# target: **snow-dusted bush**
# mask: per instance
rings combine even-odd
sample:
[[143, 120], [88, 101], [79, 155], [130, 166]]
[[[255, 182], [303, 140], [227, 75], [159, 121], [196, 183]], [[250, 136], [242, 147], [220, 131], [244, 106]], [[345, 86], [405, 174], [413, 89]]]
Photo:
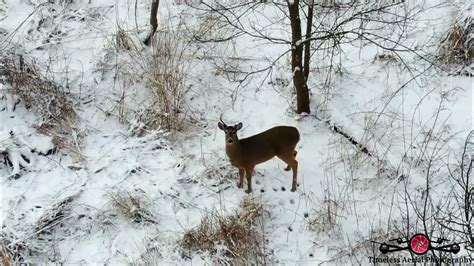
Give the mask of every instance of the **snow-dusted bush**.
[[22, 113], [24, 106], [20, 105], [21, 100], [9, 93], [9, 86], [0, 85], [0, 92], [2, 95], [0, 98], [0, 119], [5, 120], [3, 127], [0, 130], [0, 162], [12, 168], [11, 173], [9, 167], [5, 167], [5, 172], [0, 173], [0, 176], [5, 176], [16, 179], [20, 176], [21, 169], [30, 170], [35, 166], [37, 160], [36, 156], [46, 156], [55, 152], [56, 150], [51, 137], [45, 135], [37, 134], [36, 130], [24, 120]]
[[162, 258], [158, 248], [154, 247], [150, 248], [149, 248], [142, 254], [141, 255], [137, 262], [137, 265], [153, 265], [158, 263]]
[[339, 228], [340, 224], [339, 223], [340, 218], [341, 206], [339, 206], [341, 203], [333, 199], [329, 193], [327, 198], [325, 197], [320, 208], [315, 209], [312, 214], [308, 222], [308, 229], [317, 233], [328, 233], [333, 231]]
[[[182, 130], [185, 126], [187, 115], [185, 110], [184, 99], [186, 91], [187, 72], [189, 65], [189, 57], [192, 49], [189, 49], [189, 41], [178, 29], [160, 29], [155, 32], [150, 49], [144, 46], [136, 36], [129, 35], [124, 31], [119, 29], [113, 41], [109, 44], [111, 49], [105, 59], [105, 64], [112, 64], [112, 67], [117, 69], [118, 78], [122, 84], [121, 92], [114, 92], [115, 97], [111, 99], [113, 107], [121, 121], [129, 124], [134, 134], [139, 135], [160, 128], [170, 131]], [[113, 53], [119, 60], [110, 60]]]
[[40, 205], [34, 205], [38, 211], [38, 215], [29, 219], [25, 219], [26, 212], [17, 209], [8, 211], [6, 214], [8, 217], [4, 223], [0, 237], [0, 260], [2, 255], [10, 259], [14, 266], [23, 263], [43, 264], [46, 262], [57, 262], [61, 255], [57, 250], [56, 242], [59, 236], [64, 237], [82, 237], [90, 232], [91, 224], [91, 220], [87, 219], [80, 219], [85, 216], [84, 211], [87, 207], [75, 204], [75, 200], [80, 196], [81, 190], [71, 195], [64, 196], [65, 192], [56, 199], [51, 200], [47, 208], [42, 209]]
[[154, 39], [152, 56], [148, 58], [149, 74], [147, 76], [147, 87], [151, 93], [153, 102], [140, 115], [140, 120], [144, 122], [147, 128], [153, 129], [161, 126], [171, 130], [177, 130], [182, 128], [184, 110], [182, 105], [184, 100], [186, 75], [188, 64], [185, 56], [186, 46], [178, 33], [164, 30], [165, 31], [156, 31]]
[[51, 207], [47, 209], [41, 217], [37, 220], [35, 227], [36, 234], [49, 234], [50, 231], [54, 230], [54, 228], [62, 223], [66, 219], [71, 216], [72, 211], [71, 210], [71, 204], [78, 195], [74, 195], [63, 198], [59, 201], [54, 203]]
[[450, 29], [442, 43], [442, 56], [445, 62], [450, 63], [459, 63], [468, 65], [472, 63], [472, 60], [474, 56], [474, 25], [472, 9], [472, 5], [466, 5], [459, 13]]
[[188, 251], [209, 252], [222, 262], [242, 264], [263, 263], [266, 255], [263, 248], [263, 237], [261, 232], [255, 226], [259, 218], [262, 218], [265, 212], [262, 204], [254, 199], [250, 198], [244, 198], [241, 203], [239, 210], [233, 215], [224, 215], [216, 211], [209, 213], [202, 218], [201, 222], [197, 227], [185, 232], [182, 241], [182, 246]]
[[15, 235], [10, 233], [2, 232], [0, 235], [0, 265], [4, 265], [8, 266], [13, 265], [18, 265], [24, 261], [27, 253], [31, 252], [28, 247], [28, 246], [25, 242], [21, 241], [15, 237]]
[[20, 174], [20, 168], [30, 168], [34, 163], [34, 158], [31, 149], [24, 139], [20, 136], [16, 136], [13, 131], [9, 132], [0, 131], [0, 155], [3, 155], [5, 163], [11, 165], [13, 169], [9, 176], [9, 177], [18, 178]]
[[42, 118], [37, 127], [38, 132], [43, 134], [52, 136], [54, 144], [59, 148], [72, 147], [78, 144], [77, 137], [71, 137], [75, 131], [77, 120], [77, 116], [72, 103], [59, 85], [42, 74], [40, 68], [36, 65], [32, 63], [28, 63], [23, 57], [16, 57], [12, 55], [6, 55], [0, 64], [0, 74], [3, 75], [10, 88], [8, 92], [19, 97], [24, 104], [26, 108], [32, 110]]
[[146, 208], [146, 200], [142, 196], [123, 191], [118, 191], [110, 194], [111, 201], [110, 204], [112, 208], [125, 216], [129, 218], [133, 221], [138, 223], [143, 222], [147, 222], [156, 223], [159, 221], [154, 214]]
[[123, 29], [121, 29], [120, 27], [115, 36], [115, 48], [118, 50], [122, 49], [129, 50], [131, 50], [133, 46], [134, 47], [136, 48], [137, 47], [133, 45], [133, 42], [129, 36]]
[[195, 29], [191, 29], [192, 38], [198, 42], [206, 42], [210, 40], [218, 40], [224, 38], [230, 32], [236, 32], [230, 27], [229, 27], [227, 23], [223, 17], [211, 12], [207, 13], [202, 14]]

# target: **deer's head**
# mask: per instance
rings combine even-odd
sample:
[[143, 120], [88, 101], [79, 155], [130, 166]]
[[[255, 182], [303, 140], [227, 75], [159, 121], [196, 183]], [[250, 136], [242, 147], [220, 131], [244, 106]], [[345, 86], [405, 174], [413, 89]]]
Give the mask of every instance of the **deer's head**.
[[226, 144], [228, 145], [232, 145], [238, 142], [238, 140], [237, 131], [241, 129], [242, 127], [242, 123], [238, 123], [233, 126], [229, 126], [225, 124], [222, 120], [222, 116], [220, 119], [220, 121], [218, 124], [219, 129], [223, 130], [225, 134]]

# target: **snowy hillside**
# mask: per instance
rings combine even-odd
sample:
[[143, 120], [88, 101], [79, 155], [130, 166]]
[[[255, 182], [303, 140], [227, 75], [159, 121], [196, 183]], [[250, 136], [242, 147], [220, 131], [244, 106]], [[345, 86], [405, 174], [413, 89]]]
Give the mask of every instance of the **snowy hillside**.
[[[151, 1], [61, 0], [0, 0], [0, 158], [1, 206], [0, 261], [6, 265], [18, 263], [112, 264], [163, 264], [192, 265], [223, 264], [315, 265], [370, 264], [369, 258], [416, 257], [408, 250], [383, 255], [379, 249], [381, 243], [422, 233], [433, 239], [443, 238], [462, 247], [458, 254], [431, 250], [423, 256], [441, 258], [474, 257], [474, 186], [472, 173], [474, 141], [471, 137], [474, 123], [473, 92], [474, 54], [472, 7], [468, 1], [408, 1], [378, 10], [367, 4], [350, 6], [351, 1], [316, 1], [313, 39], [303, 37], [297, 43], [311, 42], [311, 61], [308, 82], [311, 113], [296, 113], [297, 97], [292, 79], [291, 29], [286, 1], [238, 1], [191, 1], [159, 0], [158, 27], [149, 46], [143, 43], [150, 34]], [[244, 123], [238, 134], [242, 139], [278, 125], [295, 126], [301, 135], [297, 146], [298, 190], [290, 192], [292, 171], [284, 171], [286, 164], [276, 157], [254, 167], [252, 194], [238, 187], [239, 170], [231, 165], [225, 151], [226, 136], [217, 126], [221, 118], [229, 125]], [[307, 22], [306, 2], [300, 2], [302, 26]]]

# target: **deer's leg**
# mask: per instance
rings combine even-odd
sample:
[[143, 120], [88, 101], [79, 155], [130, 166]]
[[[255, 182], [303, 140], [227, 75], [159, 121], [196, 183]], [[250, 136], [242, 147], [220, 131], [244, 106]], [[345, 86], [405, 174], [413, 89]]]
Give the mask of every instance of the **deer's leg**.
[[246, 191], [247, 193], [251, 193], [252, 191], [252, 175], [254, 167], [255, 166], [250, 166], [245, 169], [246, 173], [246, 176], [248, 188]]
[[297, 171], [298, 163], [295, 158], [296, 153], [295, 152], [291, 152], [293, 153], [289, 155], [277, 155], [281, 160], [288, 164], [287, 168], [290, 167], [293, 171], [292, 186], [291, 190], [292, 192], [296, 191], [297, 177]]
[[[291, 165], [289, 163], [285, 169], [284, 167], [284, 171], [289, 171], [291, 169]], [[294, 152], [293, 150], [293, 157], [295, 158], [297, 154], [297, 153], [296, 149]]]
[[243, 188], [243, 184], [244, 172], [244, 168], [240, 168], [239, 166], [239, 175], [240, 179], [238, 185], [239, 188]]
[[293, 192], [296, 191], [297, 183], [297, 173], [298, 163], [294, 158], [294, 161], [292, 167], [293, 172], [292, 185], [291, 191]]

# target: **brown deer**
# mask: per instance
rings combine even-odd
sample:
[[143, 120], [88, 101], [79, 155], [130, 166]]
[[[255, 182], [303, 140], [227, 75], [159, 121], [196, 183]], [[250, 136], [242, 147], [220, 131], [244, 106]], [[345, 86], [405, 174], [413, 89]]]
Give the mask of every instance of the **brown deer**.
[[287, 164], [285, 171], [292, 169], [293, 173], [292, 186], [291, 191], [295, 192], [297, 183], [297, 173], [298, 163], [295, 158], [297, 153], [294, 149], [300, 138], [299, 132], [295, 127], [285, 126], [277, 126], [260, 133], [247, 138], [239, 139], [236, 132], [242, 128], [242, 123], [238, 123], [233, 126], [229, 126], [224, 123], [221, 118], [218, 127], [225, 132], [226, 153], [230, 160], [231, 164], [239, 169], [240, 182], [238, 183], [239, 188], [243, 188], [243, 179], [245, 170], [248, 188], [246, 191], [248, 193], [252, 192], [252, 175], [255, 165], [265, 162], [276, 156]]

